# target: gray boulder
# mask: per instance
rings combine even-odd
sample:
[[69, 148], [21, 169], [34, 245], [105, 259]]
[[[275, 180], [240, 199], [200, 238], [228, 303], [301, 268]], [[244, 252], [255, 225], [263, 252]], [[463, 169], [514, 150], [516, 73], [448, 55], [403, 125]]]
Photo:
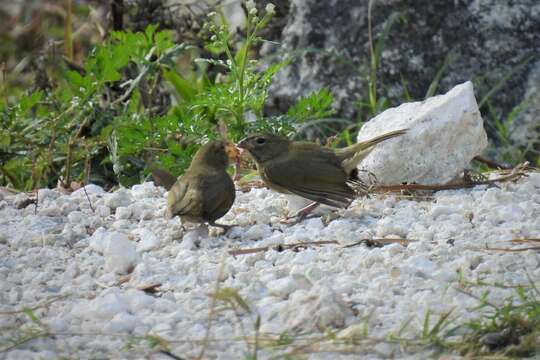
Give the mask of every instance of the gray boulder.
[[[375, 0], [372, 12], [372, 21], [374, 38], [381, 34], [386, 22], [395, 19], [382, 48], [380, 63], [377, 73], [378, 93], [389, 98], [392, 105], [403, 102], [405, 87], [413, 99], [423, 99], [438, 71], [448, 62], [438, 87], [438, 92], [445, 92], [457, 84], [472, 79], [479, 101], [491, 90], [498, 89], [489, 98], [494, 110], [505, 117], [516, 105], [529, 98], [527, 108], [515, 121], [513, 127], [514, 140], [520, 145], [528, 141], [538, 141], [538, 121], [540, 105], [537, 80], [540, 68], [540, 2], [536, 0], [507, 1], [491, 0], [464, 1], [430, 0]], [[367, 100], [367, 77], [370, 63], [368, 33], [368, 0], [291, 0], [291, 8], [282, 38], [282, 49], [288, 54], [300, 54], [295, 62], [280, 74], [273, 87], [273, 106], [283, 111], [300, 96], [324, 86], [330, 88], [336, 96], [338, 112], [341, 116], [352, 119], [362, 115], [361, 121], [367, 120], [358, 110], [358, 102]], [[494, 134], [493, 124], [486, 124], [488, 132]], [[485, 101], [480, 109], [487, 113]], [[500, 83], [507, 76], [507, 82]]]

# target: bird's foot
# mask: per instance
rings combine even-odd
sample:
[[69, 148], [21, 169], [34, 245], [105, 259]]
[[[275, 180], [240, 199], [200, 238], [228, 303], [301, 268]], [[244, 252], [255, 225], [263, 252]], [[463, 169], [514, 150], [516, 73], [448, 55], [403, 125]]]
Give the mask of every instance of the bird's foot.
[[318, 204], [320, 203], [314, 202], [299, 210], [297, 213], [292, 216], [288, 217], [280, 222], [284, 224], [293, 225], [297, 224], [298, 223], [307, 218], [310, 213], [321, 204]]
[[224, 230], [224, 234], [226, 234], [231, 228], [235, 226], [236, 225], [228, 225], [216, 223], [210, 223], [209, 225], [216, 227], [218, 227]]

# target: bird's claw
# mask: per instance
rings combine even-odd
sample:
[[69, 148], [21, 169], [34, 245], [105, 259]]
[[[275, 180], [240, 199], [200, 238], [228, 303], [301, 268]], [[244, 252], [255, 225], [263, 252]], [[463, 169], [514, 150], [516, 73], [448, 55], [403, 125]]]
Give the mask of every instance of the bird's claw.
[[[280, 223], [291, 225], [297, 224], [298, 223], [307, 218], [315, 208], [317, 208], [320, 204], [316, 202], [314, 202], [301, 209], [292, 216], [289, 216], [285, 219], [280, 221]], [[289, 220], [294, 219], [293, 222]]]
[[228, 234], [227, 233], [231, 228], [235, 226], [236, 225], [228, 225], [216, 223], [210, 223], [209, 225], [216, 227], [218, 227], [224, 230], [224, 234]]

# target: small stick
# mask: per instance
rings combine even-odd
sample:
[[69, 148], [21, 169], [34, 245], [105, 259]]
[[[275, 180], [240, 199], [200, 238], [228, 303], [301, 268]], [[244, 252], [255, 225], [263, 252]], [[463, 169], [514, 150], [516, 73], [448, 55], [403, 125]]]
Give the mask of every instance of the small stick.
[[90, 199], [88, 194], [86, 190], [86, 185], [84, 185], [83, 188], [83, 190], [85, 194], [90, 207], [93, 213], [95, 213], [95, 210]]
[[486, 246], [485, 248], [474, 247], [470, 247], [467, 249], [481, 251], [485, 250], [490, 251], [513, 252], [522, 252], [530, 250], [536, 250], [540, 251], [540, 246], [521, 248], [498, 248], [490, 247]]
[[474, 157], [473, 160], [475, 160], [486, 165], [491, 168], [509, 170], [513, 168], [510, 165], [506, 164], [502, 164], [498, 163], [495, 161], [479, 155], [479, 156]]
[[36, 215], [37, 214], [39, 198], [38, 193], [39, 191], [36, 187], [35, 192], [35, 197], [36, 195], [34, 204], [35, 206], [34, 211], [34, 215]]
[[529, 163], [526, 162], [515, 167], [509, 174], [501, 176], [495, 179], [473, 182], [458, 181], [458, 182], [440, 185], [405, 184], [398, 185], [378, 186], [373, 191], [383, 191], [381, 192], [389, 191], [414, 190], [430, 190], [434, 191], [467, 188], [473, 187], [479, 185], [486, 185], [498, 182], [511, 181], [527, 175], [523, 172]]
[[536, 242], [540, 242], [540, 238], [525, 238], [523, 239], [515, 239], [511, 240], [511, 242], [515, 243], [519, 243]]
[[276, 246], [258, 247], [260, 248], [245, 249], [231, 250], [227, 252], [232, 256], [250, 254], [267, 251], [271, 249], [275, 249], [277, 251], [282, 251], [292, 249], [296, 249], [307, 246], [311, 245], [318, 246], [330, 244], [334, 244], [339, 245], [339, 242], [334, 240], [330, 240], [326, 241], [319, 241], [307, 242], [288, 244], [287, 245], [281, 244]]
[[183, 358], [174, 354], [169, 351], [165, 350], [159, 350], [159, 354], [160, 353], [173, 359], [178, 360], [183, 360], [186, 358]]
[[85, 149], [87, 154], [86, 156], [84, 168], [84, 184], [83, 189], [90, 207], [93, 213], [95, 213], [95, 210], [87, 193], [86, 188], [87, 183], [88, 185], [90, 171], [91, 171], [90, 150], [87, 142], [84, 142]]
[[382, 246], [391, 244], [398, 243], [404, 246], [406, 246], [410, 243], [412, 242], [416, 242], [418, 240], [411, 240], [403, 238], [374, 238], [372, 239], [363, 239], [351, 244], [344, 245], [343, 248], [348, 248], [364, 244], [368, 246], [375, 246], [382, 247]]

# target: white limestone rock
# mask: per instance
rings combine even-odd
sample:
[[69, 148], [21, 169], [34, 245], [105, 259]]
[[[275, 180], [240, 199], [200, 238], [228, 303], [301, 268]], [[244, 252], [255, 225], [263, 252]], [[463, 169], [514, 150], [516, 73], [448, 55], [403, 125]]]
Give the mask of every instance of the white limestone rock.
[[352, 316], [352, 312], [340, 295], [335, 293], [330, 287], [313, 287], [310, 292], [304, 295], [303, 293], [297, 298], [293, 298], [290, 302], [287, 311], [287, 327], [291, 329], [301, 329], [305, 331], [312, 331], [321, 330], [329, 328], [342, 328], [347, 325], [347, 319]]
[[133, 201], [133, 197], [130, 191], [124, 188], [121, 188], [108, 196], [105, 200], [105, 205], [114, 210], [120, 207], [126, 207], [130, 205]]
[[[405, 323], [409, 324], [402, 335], [412, 338], [421, 335], [426, 311], [433, 313], [431, 326], [450, 308], [457, 324], [484, 316], [475, 298], [457, 291], [460, 279], [471, 281], [480, 278], [487, 283], [507, 284], [512, 287], [490, 287], [489, 301], [499, 305], [516, 296], [515, 286], [540, 278], [540, 254], [534, 250], [510, 252], [485, 251], [485, 247], [525, 248], [529, 244], [513, 244], [512, 239], [540, 237], [540, 175], [531, 172], [529, 177], [494, 188], [478, 187], [437, 192], [432, 198], [373, 197], [354, 202], [348, 211], [339, 211], [337, 219], [310, 218], [292, 226], [282, 224], [286, 200], [284, 196], [268, 189], [254, 189], [249, 193], [238, 193], [237, 200], [224, 223], [239, 224], [230, 232], [211, 235], [207, 227], [187, 223], [188, 233], [181, 229], [179, 219], [166, 220], [160, 215], [144, 221], [144, 211], [164, 208], [164, 200], [141, 186], [138, 198], [129, 190], [134, 202], [116, 209], [117, 215], [129, 207], [134, 215], [118, 220], [104, 203], [111, 194], [90, 194], [97, 213], [81, 206], [88, 203], [85, 197], [76, 198], [67, 195], [44, 197], [35, 215], [33, 205], [23, 210], [14, 208], [13, 195], [7, 195], [0, 211], [0, 311], [11, 311], [55, 300], [49, 311], [39, 311], [40, 318], [53, 332], [78, 333], [82, 336], [38, 339], [28, 347], [29, 354], [15, 349], [6, 352], [6, 358], [102, 358], [149, 357], [153, 352], [139, 353], [124, 348], [126, 339], [151, 333], [173, 339], [184, 333], [201, 340], [207, 332], [208, 312], [217, 280], [222, 288], [235, 288], [253, 311], [240, 314], [250, 330], [258, 314], [261, 318], [260, 333], [307, 333], [320, 337], [332, 330], [343, 341], [362, 339], [367, 326], [372, 336], [381, 338], [401, 331]], [[230, 341], [216, 343], [208, 348], [207, 358], [238, 359], [245, 355], [245, 344], [235, 340], [239, 336], [238, 321], [233, 311], [221, 311], [213, 320], [211, 336], [230, 333]], [[366, 358], [426, 358], [416, 351], [378, 344], [364, 349]], [[337, 240], [341, 245], [326, 244], [281, 251], [270, 250], [234, 256], [227, 251], [310, 241], [328, 241]], [[381, 236], [406, 238], [412, 241], [407, 246], [396, 243], [378, 249], [360, 245], [344, 248], [343, 245]], [[5, 335], [14, 338], [20, 331], [16, 317], [0, 316], [0, 328], [14, 328]], [[181, 354], [199, 353], [201, 346], [172, 341], [171, 352]], [[41, 206], [60, 209], [65, 216], [44, 216], [39, 211]], [[487, 289], [470, 287], [477, 297]], [[128, 277], [118, 275], [134, 266]], [[95, 337], [95, 333], [120, 335]], [[330, 352], [324, 359], [340, 357]], [[159, 294], [151, 293], [154, 285]]]
[[119, 220], [128, 219], [130, 218], [132, 214], [132, 210], [131, 207], [124, 207], [122, 206], [117, 208], [116, 207], [115, 218]]
[[136, 251], [136, 247], [134, 243], [128, 239], [126, 234], [118, 232], [111, 232], [106, 237], [106, 246], [104, 250], [105, 262], [105, 269], [118, 274], [123, 274], [130, 273], [136, 265], [139, 259], [139, 257]]
[[410, 129], [405, 135], [389, 140], [378, 146], [362, 161], [358, 168], [374, 173], [381, 184], [398, 184], [404, 182], [426, 184], [443, 184], [449, 182], [468, 166], [469, 162], [487, 146], [487, 136], [483, 127], [483, 123], [474, 94], [472, 82], [467, 82], [456, 86], [446, 94], [433, 97], [421, 102], [405, 103], [397, 107], [386, 110], [365, 124], [360, 130], [357, 141], [365, 141], [390, 131], [401, 129]]
[[145, 228], [143, 228], [135, 232], [140, 236], [140, 241], [137, 245], [137, 252], [141, 253], [149, 251], [158, 248], [162, 242], [160, 238], [153, 232]]
[[91, 249], [105, 256], [105, 270], [120, 274], [130, 273], [134, 268], [138, 262], [139, 256], [136, 251], [136, 247], [134, 243], [128, 239], [126, 234], [119, 232], [109, 232], [102, 228], [98, 228], [94, 233], [90, 239], [89, 245]]
[[89, 321], [95, 321], [96, 319], [109, 320], [113, 319], [118, 314], [125, 312], [129, 310], [129, 306], [124, 295], [115, 289], [103, 291], [99, 296], [92, 300], [88, 301], [83, 301], [74, 306], [72, 313], [76, 318], [80, 318]]
[[85, 186], [80, 188], [73, 192], [70, 196], [73, 198], [77, 198], [82, 197], [86, 198], [86, 196], [95, 195], [102, 195], [106, 193], [104, 189], [101, 187], [97, 185], [91, 184], [89, 184]]
[[296, 290], [295, 281], [290, 277], [286, 277], [279, 279], [269, 281], [266, 285], [270, 294], [281, 298], [286, 299], [289, 295], [291, 293]]
[[40, 202], [44, 202], [46, 200], [54, 200], [58, 198], [61, 194], [57, 191], [52, 189], [39, 189], [38, 192], [38, 198]]

